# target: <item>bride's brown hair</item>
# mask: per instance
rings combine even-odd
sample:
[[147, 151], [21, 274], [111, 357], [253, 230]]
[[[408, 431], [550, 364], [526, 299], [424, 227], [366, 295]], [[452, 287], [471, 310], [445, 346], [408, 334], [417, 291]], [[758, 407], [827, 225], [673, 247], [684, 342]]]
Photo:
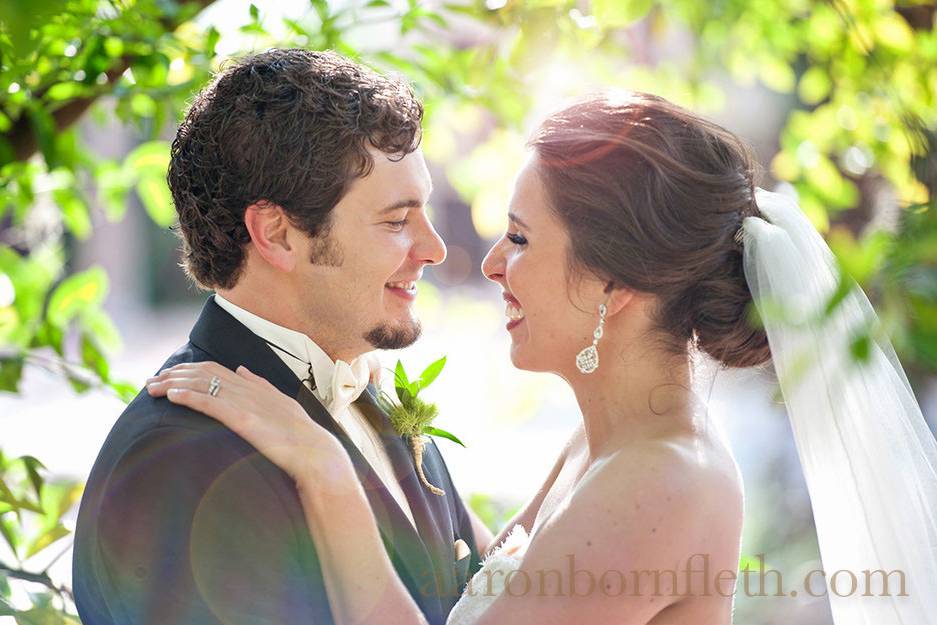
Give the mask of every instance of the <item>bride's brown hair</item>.
[[770, 357], [766, 333], [749, 319], [752, 297], [743, 273], [741, 246], [734, 240], [744, 217], [759, 214], [754, 199], [755, 162], [749, 148], [731, 132], [657, 96], [639, 93], [604, 93], [581, 100], [547, 117], [529, 142], [539, 158], [538, 172], [546, 187], [552, 207], [570, 234], [572, 268], [587, 269], [616, 285], [655, 295], [659, 302], [656, 322], [674, 352], [685, 351], [689, 341], [728, 367], [745, 367], [765, 363]]

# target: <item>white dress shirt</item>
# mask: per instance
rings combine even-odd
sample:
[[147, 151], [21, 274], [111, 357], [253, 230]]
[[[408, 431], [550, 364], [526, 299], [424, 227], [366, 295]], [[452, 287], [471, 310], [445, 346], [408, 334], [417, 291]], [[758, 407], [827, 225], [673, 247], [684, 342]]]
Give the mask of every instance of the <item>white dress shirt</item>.
[[[330, 392], [335, 362], [313, 341], [305, 334], [270, 322], [230, 302], [220, 295], [215, 294], [215, 302], [260, 338], [275, 344], [271, 348], [300, 380], [307, 380], [309, 376], [309, 364], [311, 364], [315, 388], [311, 391], [328, 410], [331, 402]], [[413, 516], [405, 496], [394, 474], [390, 461], [377, 433], [356, 405], [352, 404], [329, 413], [347, 435], [375, 471], [410, 521], [415, 526]]]

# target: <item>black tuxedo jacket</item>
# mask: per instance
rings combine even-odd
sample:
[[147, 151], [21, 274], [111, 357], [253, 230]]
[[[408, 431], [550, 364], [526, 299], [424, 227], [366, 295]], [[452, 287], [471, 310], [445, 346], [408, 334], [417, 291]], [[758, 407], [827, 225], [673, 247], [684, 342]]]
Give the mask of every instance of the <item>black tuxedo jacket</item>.
[[[75, 535], [73, 582], [77, 608], [84, 625], [325, 625], [333, 623], [320, 567], [293, 481], [247, 442], [212, 418], [160, 398], [151, 398], [144, 389], [124, 411], [109, 434], [92, 469], [81, 503]], [[417, 524], [413, 526], [361, 454], [310, 391], [261, 339], [209, 299], [185, 346], [171, 356], [162, 368], [180, 363], [213, 360], [233, 370], [241, 363], [302, 404], [311, 418], [338, 437], [350, 455], [378, 522], [384, 545], [400, 578], [431, 623], [442, 625], [468, 579], [481, 566], [470, 520], [435, 444], [427, 444], [423, 460], [427, 479], [445, 490], [445, 497], [432, 494], [419, 483], [405, 441], [393, 431], [384, 413], [377, 407], [371, 386], [357, 403], [381, 437]], [[457, 563], [453, 542], [463, 539], [472, 552]]]

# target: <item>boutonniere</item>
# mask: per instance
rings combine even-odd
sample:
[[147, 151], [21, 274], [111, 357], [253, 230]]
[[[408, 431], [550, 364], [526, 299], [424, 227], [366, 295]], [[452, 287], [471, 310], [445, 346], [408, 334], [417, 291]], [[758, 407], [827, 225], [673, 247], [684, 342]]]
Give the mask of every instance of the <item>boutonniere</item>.
[[435, 404], [424, 401], [418, 397], [419, 392], [431, 384], [441, 372], [446, 362], [446, 356], [429, 365], [416, 379], [410, 381], [401, 361], [398, 360], [394, 373], [394, 382], [397, 401], [384, 391], [380, 391], [377, 398], [379, 404], [386, 413], [394, 429], [408, 440], [417, 473], [422, 484], [435, 494], [441, 496], [445, 494], [443, 490], [429, 483], [422, 468], [424, 446], [428, 440], [428, 435], [446, 438], [464, 447], [464, 443], [451, 433], [431, 425], [433, 421], [438, 415], [438, 409]]

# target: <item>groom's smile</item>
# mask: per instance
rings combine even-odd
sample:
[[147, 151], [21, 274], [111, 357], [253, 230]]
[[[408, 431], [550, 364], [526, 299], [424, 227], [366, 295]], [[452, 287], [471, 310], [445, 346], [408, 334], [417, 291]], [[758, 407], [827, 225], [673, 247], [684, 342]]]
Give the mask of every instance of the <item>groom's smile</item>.
[[414, 301], [417, 293], [417, 281], [421, 278], [417, 277], [416, 279], [408, 281], [403, 281], [389, 282], [384, 286], [392, 293], [408, 301]]

